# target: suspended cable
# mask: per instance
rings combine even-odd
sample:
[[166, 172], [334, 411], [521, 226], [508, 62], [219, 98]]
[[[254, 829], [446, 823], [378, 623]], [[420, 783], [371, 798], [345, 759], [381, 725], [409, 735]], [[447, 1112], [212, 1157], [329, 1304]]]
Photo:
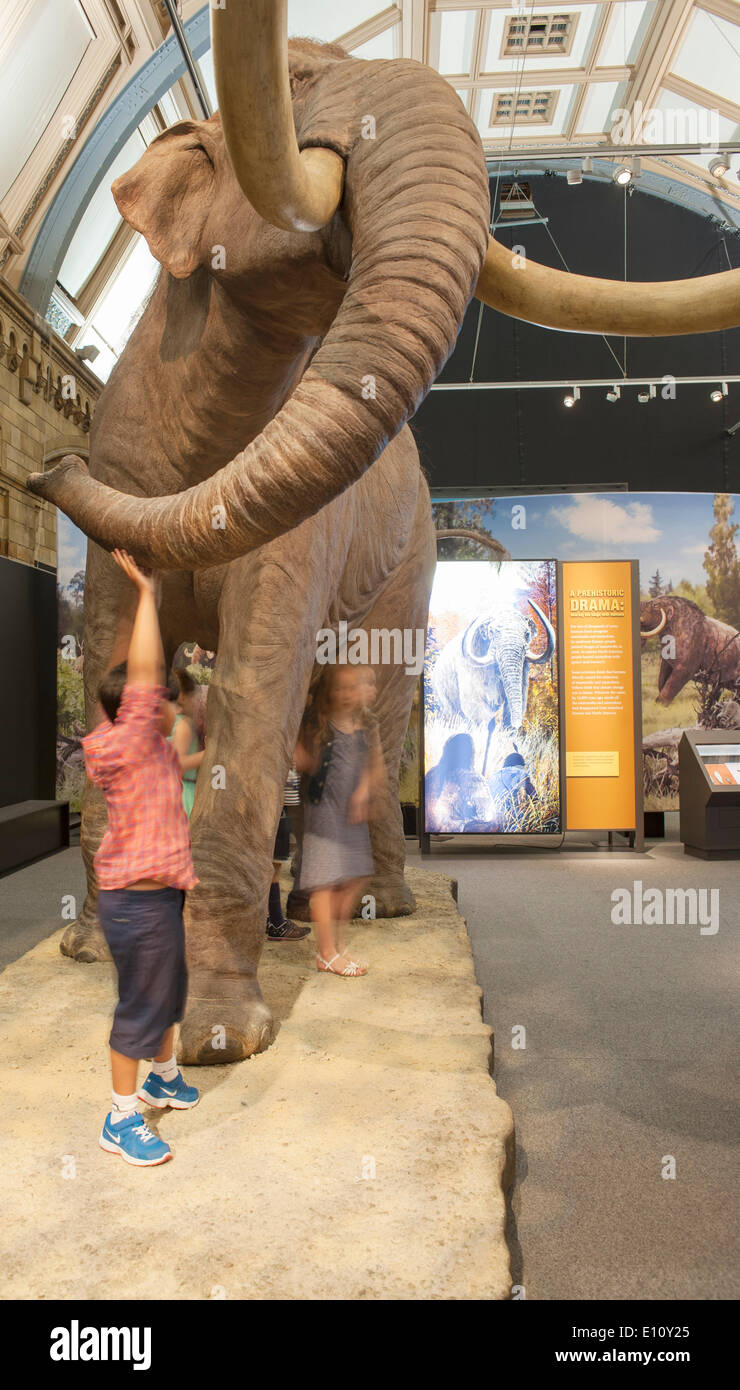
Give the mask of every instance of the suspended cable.
[[[517, 83], [514, 96], [512, 116], [508, 147], [510, 152], [513, 144], [517, 103], [519, 98], [526, 62], [526, 43], [521, 54], [517, 56], [515, 71], [517, 75]], [[493, 197], [491, 201], [491, 216], [488, 233], [492, 236], [496, 218], [496, 211], [498, 204], [499, 189], [502, 170], [502, 158], [500, 153]], [[471, 363], [469, 380], [473, 382], [477, 358], [483, 314], [485, 306], [481, 301], [479, 308], [473, 354]], [[532, 21], [536, 0], [530, 0], [528, 20]]]

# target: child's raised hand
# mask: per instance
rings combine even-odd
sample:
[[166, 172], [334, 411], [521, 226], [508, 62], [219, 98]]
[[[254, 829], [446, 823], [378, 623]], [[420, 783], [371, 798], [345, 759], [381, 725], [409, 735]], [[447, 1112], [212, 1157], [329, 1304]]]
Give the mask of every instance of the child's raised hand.
[[128, 553], [120, 549], [114, 549], [111, 553], [115, 562], [135, 585], [140, 592], [148, 589], [154, 592], [154, 579], [152, 575], [145, 575]]

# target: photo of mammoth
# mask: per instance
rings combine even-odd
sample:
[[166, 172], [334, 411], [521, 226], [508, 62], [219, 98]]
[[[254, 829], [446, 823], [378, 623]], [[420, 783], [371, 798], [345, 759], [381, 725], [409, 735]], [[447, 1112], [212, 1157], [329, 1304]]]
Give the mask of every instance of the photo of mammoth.
[[[555, 651], [555, 635], [551, 624], [541, 609], [531, 598], [527, 600], [538, 621], [526, 616], [512, 604], [503, 605], [495, 612], [479, 616], [445, 646], [435, 664], [432, 676], [432, 689], [443, 719], [451, 721], [457, 719], [473, 724], [487, 724], [497, 716], [502, 728], [516, 732], [521, 729], [526, 710], [530, 666], [550, 661]], [[544, 647], [538, 633], [538, 623], [545, 632]]]
[[[191, 828], [197, 884], [185, 906], [191, 996], [179, 1039], [181, 1061], [224, 1064], [268, 1047], [275, 1029], [257, 980], [274, 843], [284, 786], [314, 669], [317, 631], [329, 627], [424, 629], [437, 550], [429, 496], [409, 422], [453, 350], [472, 295], [502, 312], [543, 326], [604, 334], [657, 336], [718, 330], [740, 322], [738, 271], [655, 287], [581, 277], [528, 262], [525, 275], [512, 264], [511, 252], [490, 236], [489, 178], [479, 132], [450, 83], [418, 61], [353, 59], [340, 46], [287, 37], [286, 4], [278, 0], [233, 0], [211, 8], [212, 50], [219, 109], [210, 119], [178, 121], [154, 139], [136, 164], [112, 185], [118, 209], [162, 264], [153, 291], [94, 411], [88, 465], [74, 454], [28, 480], [31, 490], [61, 508], [89, 537], [85, 593], [85, 698], [88, 729], [95, 723], [98, 684], [110, 661], [120, 617], [133, 596], [108, 552], [118, 546], [161, 575], [160, 620], [167, 662], [185, 639], [217, 654], [209, 692], [206, 753], [197, 783]], [[400, 665], [379, 666], [376, 711], [388, 776], [384, 800], [371, 830], [376, 876], [371, 885], [379, 916], [410, 913], [415, 903], [404, 878], [405, 847], [397, 775], [416, 680]], [[88, 782], [84, 795], [81, 842], [89, 883], [84, 909], [64, 935], [62, 951], [84, 962], [107, 955], [97, 919], [93, 860], [104, 831], [104, 801]], [[520, 722], [528, 661], [546, 659], [522, 617], [518, 660], [498, 649], [496, 675], [512, 726]], [[482, 630], [470, 636], [471, 667], [484, 682], [494, 640]], [[481, 685], [474, 709], [489, 708]], [[225, 1043], [214, 1051], [214, 1028]]]
[[447, 832], [460, 833], [483, 826], [489, 830], [495, 819], [495, 805], [488, 785], [483, 776], [474, 769], [475, 753], [472, 737], [466, 733], [457, 733], [447, 738], [440, 761], [425, 774], [425, 806], [427, 830], [443, 829]]
[[643, 643], [655, 637], [659, 639], [661, 654], [656, 701], [667, 706], [696, 675], [703, 674], [719, 686], [736, 694], [740, 689], [740, 632], [727, 624], [704, 614], [697, 604], [688, 599], [669, 595], [640, 601], [641, 638]]

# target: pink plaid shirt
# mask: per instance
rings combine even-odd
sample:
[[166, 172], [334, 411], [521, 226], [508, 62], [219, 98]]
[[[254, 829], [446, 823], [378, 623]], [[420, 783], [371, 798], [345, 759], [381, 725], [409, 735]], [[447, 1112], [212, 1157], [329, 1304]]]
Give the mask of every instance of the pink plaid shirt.
[[102, 889], [122, 888], [144, 878], [189, 891], [198, 881], [193, 870], [188, 819], [182, 803], [182, 780], [178, 754], [157, 728], [162, 702], [167, 693], [164, 687], [125, 685], [115, 723], [106, 719], [82, 740], [88, 777], [104, 792], [109, 823], [94, 861], [98, 885]]

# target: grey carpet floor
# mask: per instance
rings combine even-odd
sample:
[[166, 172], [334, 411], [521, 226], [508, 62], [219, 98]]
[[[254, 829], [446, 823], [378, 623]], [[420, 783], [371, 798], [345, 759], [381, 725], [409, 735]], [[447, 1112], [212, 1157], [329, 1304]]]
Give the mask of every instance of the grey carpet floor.
[[[588, 851], [583, 843], [558, 854], [461, 850], [448, 841], [419, 863], [457, 878], [460, 908], [467, 920], [487, 1021], [495, 1032], [495, 1078], [499, 1094], [512, 1106], [517, 1130], [517, 1174], [510, 1201], [509, 1237], [515, 1281], [530, 1299], [727, 1299], [740, 1297], [738, 1222], [738, 1036], [736, 1012], [740, 864], [725, 861], [710, 864], [685, 856], [676, 840], [652, 843], [646, 855]], [[654, 888], [718, 888], [718, 932], [701, 935], [699, 925], [614, 925], [612, 891], [632, 887], [636, 879]]]
[[[644, 856], [591, 851], [584, 843], [557, 853], [484, 852], [447, 843], [422, 860], [408, 841], [408, 856], [421, 866], [458, 878], [460, 907], [468, 922], [486, 1020], [495, 1032], [495, 1077], [500, 1095], [512, 1106], [517, 1130], [517, 1174], [510, 1201], [509, 1239], [514, 1279], [529, 1299], [737, 1299], [740, 1295], [738, 1235], [738, 1040], [736, 1014], [740, 864], [703, 862], [683, 856], [680, 845], [671, 840], [654, 844]], [[71, 893], [81, 906], [85, 877], [79, 849], [71, 849], [0, 879], [0, 969], [62, 925], [63, 896]], [[639, 879], [648, 888], [719, 888], [719, 931], [703, 936], [698, 925], [613, 925], [611, 893]], [[672, 1160], [676, 1177], [662, 1177]]]
[[74, 846], [0, 878], [0, 970], [18, 958], [42, 940], [61, 928], [81, 910], [85, 894], [85, 874], [80, 849]]

